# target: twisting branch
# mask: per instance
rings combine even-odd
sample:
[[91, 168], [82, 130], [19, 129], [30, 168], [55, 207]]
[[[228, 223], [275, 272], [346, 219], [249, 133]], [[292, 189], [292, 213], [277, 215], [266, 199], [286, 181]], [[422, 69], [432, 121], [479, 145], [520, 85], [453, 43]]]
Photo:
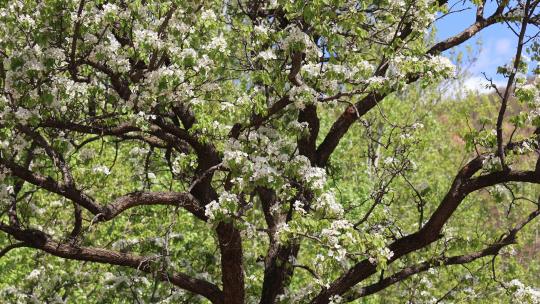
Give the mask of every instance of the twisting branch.
[[9, 169], [13, 175], [27, 182], [67, 198], [77, 203], [94, 214], [98, 214], [102, 213], [102, 207], [95, 203], [94, 199], [85, 194], [81, 191], [67, 185], [59, 183], [49, 176], [45, 177], [37, 173], [34, 173], [10, 160], [4, 158], [0, 155], [0, 163]]
[[25, 181], [71, 200], [89, 211], [94, 215], [99, 216], [99, 220], [111, 220], [126, 210], [133, 207], [143, 205], [171, 205], [183, 207], [201, 219], [205, 220], [204, 210], [200, 206], [198, 201], [190, 193], [172, 192], [138, 192], [127, 194], [118, 198], [110, 204], [103, 206], [99, 204], [91, 197], [79, 190], [57, 182], [51, 177], [46, 177], [30, 171], [9, 160], [4, 159], [0, 157], [0, 163], [10, 169], [12, 174]]
[[50, 236], [39, 230], [23, 230], [9, 226], [4, 225], [0, 222], [0, 230], [9, 234], [24, 244], [24, 246], [31, 247], [41, 250], [55, 256], [67, 259], [103, 263], [113, 265], [129, 267], [147, 273], [153, 273], [157, 271], [157, 277], [162, 281], [169, 282], [183, 289], [205, 297], [214, 303], [223, 304], [223, 294], [217, 286], [207, 281], [195, 278], [180, 272], [175, 273], [164, 270], [158, 270], [153, 266], [153, 262], [157, 257], [144, 257], [133, 255], [128, 253], [118, 252], [100, 248], [74, 246], [73, 244], [67, 243], [60, 243], [52, 240]]
[[110, 204], [106, 206], [103, 215], [106, 220], [112, 219], [126, 210], [137, 206], [150, 205], [166, 205], [179, 206], [184, 208], [192, 213], [202, 220], [206, 220], [206, 216], [204, 214], [204, 209], [200, 207], [199, 203], [195, 197], [188, 193], [178, 192], [135, 192], [119, 197]]
[[216, 165], [209, 168], [195, 179], [191, 184], [188, 189], [188, 192], [191, 192], [193, 189], [195, 187], [204, 179], [210, 174], [217, 170], [218, 170], [223, 167], [222, 163], [220, 163]]
[[18, 248], [27, 247], [26, 243], [22, 242], [18, 242], [20, 243], [15, 243], [7, 246], [0, 250], [0, 259], [4, 256], [9, 252], [14, 249]]
[[[482, 168], [483, 163], [487, 156], [482, 155], [477, 157], [464, 166], [456, 176], [448, 192], [427, 222], [421, 229], [414, 233], [398, 239], [389, 245], [388, 247], [394, 254], [392, 258], [388, 260], [389, 264], [407, 254], [414, 251], [427, 246], [437, 240], [440, 236], [440, 232], [445, 224], [455, 211], [466, 196], [475, 191], [491, 186], [505, 182], [509, 182], [513, 181], [540, 184], [540, 174], [535, 171], [500, 171], [477, 177], [472, 176]], [[366, 259], [358, 263], [336, 280], [330, 284], [329, 288], [321, 291], [310, 303], [323, 304], [328, 304], [330, 296], [337, 295], [342, 295], [355, 285], [372, 275], [376, 272], [376, 266]]]
[[489, 256], [495, 256], [499, 254], [500, 250], [505, 247], [516, 243], [516, 237], [518, 232], [528, 223], [540, 215], [540, 209], [538, 209], [528, 215], [524, 221], [520, 222], [517, 226], [510, 230], [508, 234], [501, 240], [479, 251], [467, 254], [448, 257], [441, 257], [407, 267], [375, 283], [362, 288], [353, 292], [346, 297], [347, 301], [352, 301], [357, 299], [377, 292], [386, 288], [411, 276], [428, 270], [432, 268], [443, 266], [466, 264], [478, 259]]
[[[503, 150], [504, 143], [503, 142], [503, 131], [502, 127], [505, 113], [510, 95], [510, 92], [514, 90], [514, 81], [520, 65], [521, 61], [522, 52], [524, 44], [524, 39], [528, 23], [529, 23], [529, 8], [530, 0], [526, 0], [523, 11], [524, 15], [521, 24], [521, 29], [519, 35], [518, 42], [513, 64], [513, 68], [508, 79], [503, 98], [502, 99], [500, 109], [498, 115], [496, 124], [497, 146], [497, 152], [502, 166], [504, 170], [510, 170], [505, 162], [505, 154]], [[534, 10], [534, 7], [530, 9]]]
[[43, 122], [38, 126], [45, 128], [59, 129], [66, 131], [71, 131], [83, 134], [94, 134], [100, 137], [107, 136], [112, 136], [121, 139], [128, 139], [139, 140], [148, 144], [153, 147], [164, 148], [172, 147], [181, 152], [184, 152], [188, 150], [188, 145], [185, 141], [171, 135], [156, 127], [145, 132], [140, 128], [130, 123], [123, 123], [111, 126], [99, 124], [94, 122], [88, 125], [69, 121], [54, 120], [50, 119]]
[[[25, 181], [21, 179], [16, 181], [15, 180], [13, 191], [11, 195], [11, 202], [10, 206], [8, 210], [8, 215], [10, 224], [16, 227], [20, 227], [20, 222], [17, 214], [17, 210], [18, 196], [23, 187]], [[24, 168], [29, 168], [34, 158], [34, 150], [35, 144], [33, 143], [29, 149], [27, 153], [26, 159], [24, 164]]]
[[270, 119], [288, 106], [293, 102], [287, 94], [276, 101], [266, 110], [265, 115], [260, 115], [256, 114], [251, 117], [249, 122], [245, 124], [238, 123], [234, 125], [230, 132], [229, 136], [237, 139], [242, 131], [252, 128], [257, 129]]
[[[352, 124], [357, 120], [368, 112], [387, 96], [389, 93], [371, 92], [355, 104], [348, 107], [333, 124], [329, 131], [317, 149], [317, 165], [323, 167], [326, 165], [331, 155]], [[515, 10], [511, 10], [503, 14], [504, 6], [502, 3], [491, 16], [486, 19], [482, 19], [476, 22], [460, 33], [436, 44], [428, 50], [427, 55], [433, 55], [438, 54], [462, 43], [472, 37], [483, 29], [500, 21], [511, 14]], [[414, 75], [406, 81], [410, 83], [418, 80], [418, 76]]]
[[41, 147], [45, 150], [47, 154], [58, 168], [62, 174], [63, 180], [65, 187], [72, 189], [76, 191], [76, 186], [71, 172], [67, 163], [62, 155], [52, 147], [42, 135], [26, 126], [21, 125], [17, 128], [29, 136], [33, 140]]

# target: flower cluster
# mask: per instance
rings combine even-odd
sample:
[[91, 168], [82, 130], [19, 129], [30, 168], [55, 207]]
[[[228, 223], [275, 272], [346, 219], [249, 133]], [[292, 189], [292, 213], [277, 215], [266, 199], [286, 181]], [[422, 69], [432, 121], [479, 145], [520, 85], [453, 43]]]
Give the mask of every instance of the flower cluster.
[[522, 282], [517, 279], [514, 279], [506, 284], [507, 286], [513, 294], [513, 298], [518, 301], [522, 303], [531, 303], [536, 304], [540, 303], [540, 290], [529, 286], [525, 286]]

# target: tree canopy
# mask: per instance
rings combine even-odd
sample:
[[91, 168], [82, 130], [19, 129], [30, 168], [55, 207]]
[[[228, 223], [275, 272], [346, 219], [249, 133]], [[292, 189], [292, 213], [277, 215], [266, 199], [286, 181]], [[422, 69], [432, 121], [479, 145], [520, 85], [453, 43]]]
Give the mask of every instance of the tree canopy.
[[[436, 40], [436, 20], [462, 12], [452, 2], [427, 0], [201, 1], [1, 0], [0, 9], [0, 268], [5, 275], [0, 282], [0, 297], [10, 303], [343, 303], [540, 302], [538, 233], [540, 166], [540, 83], [537, 79], [539, 0], [498, 1], [464, 1], [477, 14], [470, 24], [460, 24], [457, 35]], [[445, 85], [449, 79], [461, 79], [460, 59], [449, 60], [448, 51], [468, 41], [482, 30], [500, 22], [514, 31], [517, 46], [512, 61], [497, 70], [507, 81], [503, 88], [492, 83], [493, 94], [453, 97], [455, 87]]]

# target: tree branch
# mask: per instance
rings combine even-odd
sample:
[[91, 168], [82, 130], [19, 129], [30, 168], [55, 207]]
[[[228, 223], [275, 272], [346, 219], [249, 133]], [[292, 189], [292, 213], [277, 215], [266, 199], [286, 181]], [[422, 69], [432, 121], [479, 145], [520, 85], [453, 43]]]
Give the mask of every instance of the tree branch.
[[503, 138], [503, 131], [502, 127], [505, 113], [510, 95], [510, 93], [513, 89], [514, 81], [519, 68], [520, 63], [524, 44], [524, 39], [528, 22], [529, 6], [530, 0], [527, 0], [525, 4], [524, 11], [524, 16], [522, 20], [520, 33], [519, 34], [518, 43], [516, 53], [514, 59], [513, 68], [508, 79], [503, 98], [502, 98], [496, 124], [497, 146], [497, 152], [500, 159], [501, 165], [503, 169], [508, 170], [508, 166], [505, 162], [505, 158]]
[[143, 257], [130, 254], [92, 247], [80, 247], [67, 243], [60, 243], [53, 240], [48, 235], [41, 231], [37, 230], [22, 230], [9, 226], [4, 225], [0, 223], [0, 230], [4, 231], [25, 244], [25, 246], [32, 247], [43, 251], [55, 256], [72, 260], [87, 261], [129, 267], [147, 273], [153, 273], [157, 271], [158, 277], [161, 281], [169, 282], [182, 289], [204, 296], [214, 303], [224, 303], [222, 291], [215, 285], [204, 280], [194, 278], [184, 273], [169, 273], [166, 271], [153, 269], [152, 262], [157, 257]]
[[415, 274], [429, 270], [431, 268], [443, 266], [465, 264], [487, 256], [494, 256], [498, 254], [502, 248], [516, 243], [516, 237], [518, 232], [528, 223], [538, 216], [540, 215], [540, 209], [538, 209], [533, 212], [523, 221], [511, 230], [502, 240], [491, 245], [479, 251], [463, 255], [459, 255], [450, 257], [441, 257], [407, 267], [395, 273], [394, 274], [375, 283], [357, 290], [347, 297], [347, 301], [351, 301], [380, 291]]
[[83, 207], [95, 215], [99, 216], [99, 220], [110, 220], [129, 208], [142, 205], [170, 205], [183, 207], [202, 220], [206, 220], [203, 208], [201, 208], [198, 201], [189, 193], [173, 192], [136, 192], [121, 196], [107, 206], [103, 206], [95, 202], [95, 200], [78, 189], [68, 187], [57, 182], [51, 177], [45, 177], [27, 170], [11, 161], [4, 159], [0, 157], [0, 163], [10, 169], [13, 175], [34, 185], [67, 198]]
[[0, 258], [1, 258], [7, 254], [9, 252], [14, 249], [23, 247], [27, 247], [26, 244], [27, 243], [21, 242], [17, 243], [15, 243], [7, 246], [0, 250]]
[[120, 197], [106, 207], [105, 208], [104, 216], [106, 220], [112, 219], [124, 211], [137, 206], [162, 205], [169, 205], [182, 207], [189, 211], [200, 219], [205, 220], [207, 219], [204, 213], [204, 208], [201, 208], [199, 203], [195, 197], [189, 193], [179, 192], [135, 192]]
[[[388, 247], [394, 254], [392, 258], [388, 260], [388, 264], [411, 252], [427, 246], [438, 239], [441, 231], [444, 225], [467, 195], [478, 190], [501, 183], [515, 181], [519, 182], [540, 183], [540, 173], [533, 171], [500, 171], [474, 178], [471, 177], [481, 169], [486, 156], [484, 155], [474, 159], [462, 168], [456, 176], [448, 192], [432, 215], [428, 221], [421, 229], [414, 233], [401, 238], [391, 243]], [[354, 266], [339, 278], [330, 284], [329, 288], [322, 291], [310, 303], [323, 304], [328, 304], [330, 296], [337, 295], [342, 295], [355, 285], [370, 276], [376, 272], [376, 265], [371, 264], [367, 258]]]
[[[323, 167], [326, 165], [331, 155], [339, 143], [341, 139], [347, 132], [351, 125], [358, 119], [368, 112], [376, 105], [386, 97], [390, 93], [371, 92], [355, 104], [348, 107], [333, 124], [326, 136], [317, 149], [317, 165]], [[438, 54], [462, 43], [470, 38], [483, 29], [500, 21], [502, 17], [509, 15], [513, 10], [503, 14], [502, 8], [505, 7], [501, 5], [488, 19], [477, 21], [460, 33], [436, 44], [427, 51], [426, 55], [431, 55]], [[409, 77], [408, 84], [418, 80], [418, 76]]]

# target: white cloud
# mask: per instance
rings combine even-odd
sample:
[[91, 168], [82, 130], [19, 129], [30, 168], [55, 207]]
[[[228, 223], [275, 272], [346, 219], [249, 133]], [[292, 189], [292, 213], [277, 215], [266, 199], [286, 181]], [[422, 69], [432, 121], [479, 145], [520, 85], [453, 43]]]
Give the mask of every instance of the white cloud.
[[504, 38], [496, 40], [495, 45], [495, 52], [500, 55], [504, 55], [510, 53], [512, 46], [511, 41], [507, 38]]
[[513, 56], [512, 52], [515, 46], [513, 46], [512, 41], [508, 38], [501, 38], [499, 39], [486, 41], [482, 46], [480, 52], [476, 56], [476, 60], [469, 69], [469, 72], [474, 75], [478, 75], [480, 76], [482, 72], [486, 72], [489, 76], [495, 74], [497, 67], [505, 64], [510, 61]]
[[[492, 87], [490, 82], [483, 77], [479, 76], [472, 76], [474, 77], [470, 77], [464, 81], [463, 86], [464, 91], [470, 91], [482, 94], [490, 93], [494, 91], [493, 87]], [[504, 83], [501, 81], [493, 81], [493, 84], [497, 86], [498, 87], [504, 86]]]
[[[469, 69], [469, 71], [473, 74], [479, 74], [493, 68], [494, 66], [494, 62], [493, 58], [497, 56], [493, 56], [491, 48], [487, 48], [483, 47], [482, 48], [478, 54], [476, 55], [476, 59], [472, 65]], [[496, 62], [495, 65], [496, 67]]]
[[[491, 85], [491, 83], [481, 76], [472, 76], [462, 81], [453, 81], [443, 88], [443, 95], [447, 98], [460, 99], [471, 93], [476, 94], [486, 94], [493, 93], [494, 89]], [[504, 87], [505, 85], [504, 81], [493, 81], [493, 84], [500, 88]]]

